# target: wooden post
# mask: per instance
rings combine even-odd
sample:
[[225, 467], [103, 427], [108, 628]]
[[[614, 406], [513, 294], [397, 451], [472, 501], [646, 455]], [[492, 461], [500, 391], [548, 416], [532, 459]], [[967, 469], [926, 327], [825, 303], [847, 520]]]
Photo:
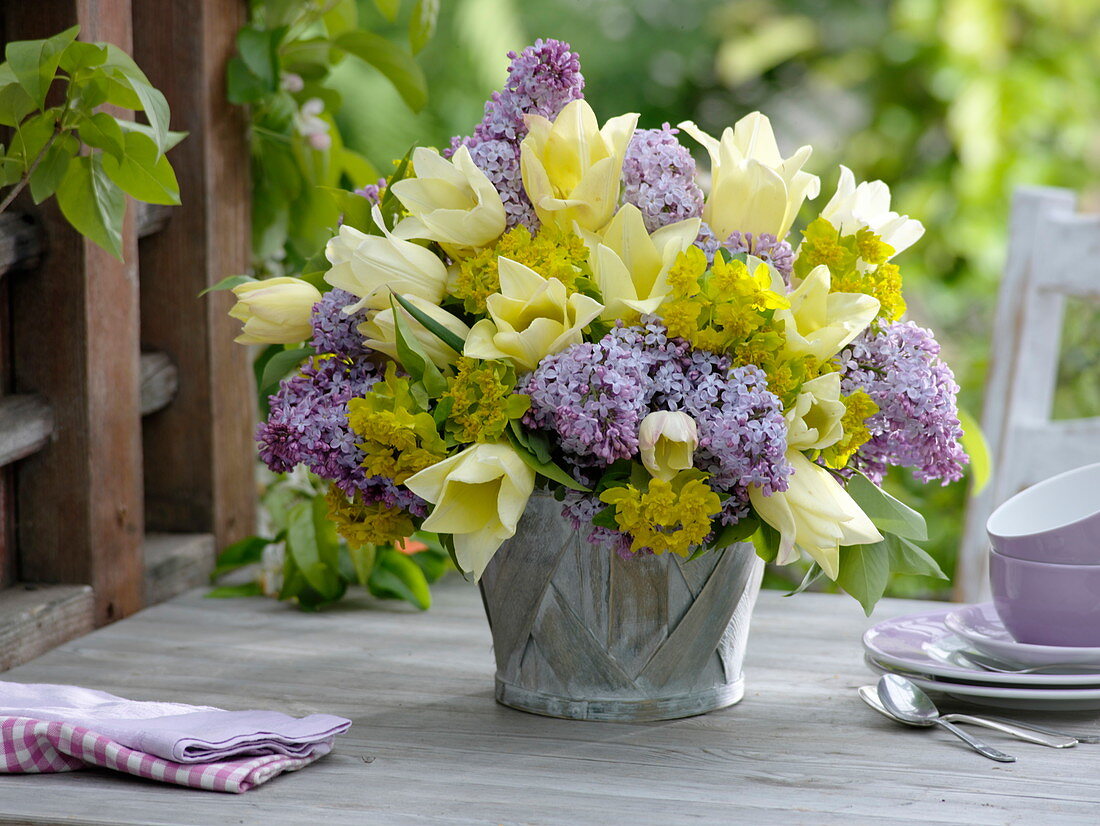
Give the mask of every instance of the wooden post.
[[[19, 465], [16, 472], [17, 526], [20, 577], [27, 581], [85, 583], [93, 586], [98, 624], [135, 612], [142, 602], [142, 483], [138, 370], [139, 345], [137, 251], [132, 202], [123, 229], [123, 263], [71, 230], [52, 201], [41, 210], [47, 250], [35, 274], [17, 274], [10, 278], [14, 392], [39, 394], [50, 400], [55, 411], [56, 439]], [[79, 22], [83, 40], [112, 42], [128, 51], [132, 48], [129, 0], [38, 0], [26, 3], [5, 3], [2, 8], [5, 36], [10, 40], [48, 37]]]
[[142, 346], [166, 352], [179, 368], [179, 391], [171, 406], [146, 418], [144, 435], [146, 520], [151, 531], [213, 532], [220, 548], [252, 531], [255, 516], [254, 447], [252, 442], [254, 392], [245, 348], [233, 343], [237, 323], [225, 316], [233, 297], [224, 293], [198, 298], [198, 292], [227, 276], [248, 271], [250, 260], [249, 155], [244, 111], [226, 101], [225, 66], [235, 47], [235, 34], [246, 19], [244, 0], [174, 0], [170, 3], [134, 2], [135, 59], [168, 100], [172, 113], [172, 128], [190, 133], [171, 155], [180, 183], [183, 206], [175, 208], [165, 229], [140, 241]]

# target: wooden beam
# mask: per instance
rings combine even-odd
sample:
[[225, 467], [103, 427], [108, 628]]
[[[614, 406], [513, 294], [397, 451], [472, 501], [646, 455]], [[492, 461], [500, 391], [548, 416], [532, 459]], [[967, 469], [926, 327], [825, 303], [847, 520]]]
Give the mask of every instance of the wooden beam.
[[25, 663], [54, 647], [91, 631], [94, 627], [94, 601], [91, 587], [84, 585], [15, 585], [0, 592], [0, 671]]
[[[51, 401], [56, 422], [56, 439], [16, 467], [16, 502], [20, 576], [24, 581], [90, 584], [94, 591], [98, 624], [129, 614], [141, 608], [143, 584], [142, 541], [143, 534], [139, 392], [139, 345], [137, 251], [134, 210], [129, 210], [124, 224], [121, 262], [73, 231], [51, 200], [40, 209], [47, 250], [34, 277], [10, 279], [14, 378], [13, 393], [41, 395]], [[128, 51], [132, 50], [129, 0], [38, 0], [32, 3], [5, 3], [0, 7], [7, 39], [45, 38], [75, 24], [81, 25], [81, 39], [111, 42]]]
[[210, 575], [213, 570], [216, 555], [214, 537], [210, 534], [150, 533], [145, 536], [145, 600], [147, 605], [153, 605], [167, 600], [195, 587], [208, 585]]
[[184, 200], [164, 229], [140, 242], [142, 345], [167, 353], [179, 369], [179, 392], [171, 405], [144, 422], [146, 520], [150, 530], [213, 533], [221, 547], [252, 532], [255, 508], [253, 425], [254, 392], [245, 349], [233, 343], [234, 323], [226, 315], [233, 296], [221, 293], [199, 298], [198, 293], [226, 276], [247, 271], [250, 263], [249, 159], [244, 111], [225, 99], [225, 66], [235, 47], [233, 38], [245, 19], [244, 0], [177, 0], [171, 3], [134, 3], [134, 26], [142, 35], [135, 43], [135, 57], [157, 87], [165, 93], [172, 110], [172, 126], [190, 134], [171, 154]]
[[48, 444], [54, 432], [54, 421], [53, 412], [47, 400], [37, 396], [8, 396], [0, 399], [0, 467], [5, 466], [36, 452]]
[[139, 238], [144, 238], [163, 230], [171, 218], [174, 207], [163, 205], [148, 204], [143, 202], [132, 202], [136, 215], [137, 234]]
[[176, 395], [178, 388], [178, 370], [166, 354], [158, 352], [145, 352], [140, 357], [140, 408], [143, 418], [168, 406]]

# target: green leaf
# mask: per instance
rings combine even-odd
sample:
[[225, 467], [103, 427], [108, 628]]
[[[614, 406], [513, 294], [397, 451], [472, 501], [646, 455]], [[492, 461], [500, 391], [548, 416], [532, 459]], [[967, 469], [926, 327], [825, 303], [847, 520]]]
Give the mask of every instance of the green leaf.
[[942, 570], [936, 560], [925, 551], [905, 538], [891, 534], [886, 534], [886, 540], [890, 554], [890, 567], [893, 572], [898, 573], [933, 577], [945, 580], [950, 579]]
[[378, 170], [364, 155], [342, 146], [338, 154], [338, 162], [343, 172], [350, 180], [352, 187], [357, 188], [370, 184], [375, 184], [380, 177]]
[[63, 52], [76, 39], [80, 26], [74, 26], [48, 39], [10, 42], [5, 46], [5, 56], [8, 64], [19, 83], [39, 108], [44, 105], [47, 93], [55, 77]]
[[208, 598], [230, 598], [243, 597], [262, 596], [263, 592], [260, 583], [256, 582], [249, 582], [249, 583], [227, 586], [222, 586], [214, 588], [204, 595]]
[[[545, 436], [537, 432], [524, 429], [519, 421], [513, 419], [509, 424], [512, 434], [520, 445], [534, 455], [539, 462], [551, 462], [551, 457], [548, 441]], [[603, 478], [607, 478], [606, 472]]]
[[414, 55], [419, 53], [435, 33], [440, 7], [440, 0], [416, 0], [409, 23], [409, 41]]
[[[384, 191], [379, 207], [386, 227], [392, 229], [395, 217], [400, 213], [402, 206], [399, 200], [393, 192], [392, 185], [406, 177], [410, 167], [411, 157], [415, 144], [404, 155], [394, 172], [387, 180], [387, 185]], [[374, 234], [381, 234], [381, 229], [375, 227]]]
[[885, 540], [874, 544], [846, 546], [840, 548], [839, 572], [836, 581], [838, 585], [859, 601], [869, 617], [875, 604], [884, 593], [889, 576], [891, 553]]
[[109, 154], [118, 162], [122, 160], [126, 150], [126, 140], [118, 121], [110, 115], [104, 112], [97, 112], [80, 120], [77, 126], [78, 133], [82, 142], [91, 147], [100, 149]]
[[[133, 109], [139, 109], [144, 111], [153, 133], [152, 137], [159, 152], [166, 152], [172, 144], [169, 137], [170, 110], [164, 95], [151, 85], [147, 77], [127, 53], [113, 44], [106, 44], [108, 58], [104, 64], [104, 72], [113, 82], [108, 98], [111, 103]], [[127, 88], [133, 96], [125, 95]], [[138, 105], [134, 107], [134, 97]]]
[[750, 514], [737, 522], [724, 527], [711, 545], [715, 548], [722, 548], [735, 543], [749, 540], [759, 529], [760, 521], [755, 515]]
[[69, 164], [66, 173], [57, 190], [57, 202], [64, 216], [76, 230], [121, 260], [121, 231], [126, 205], [124, 194], [107, 176], [103, 169], [100, 155], [75, 157]]
[[31, 175], [29, 182], [32, 198], [37, 205], [53, 194], [66, 174], [69, 164], [79, 151], [80, 147], [79, 142], [70, 135], [66, 134], [52, 143]]
[[810, 566], [799, 585], [793, 590], [783, 595], [785, 596], [794, 596], [806, 590], [823, 576], [825, 572], [815, 560]]
[[765, 522], [761, 520], [758, 528], [751, 538], [757, 553], [766, 562], [773, 562], [777, 556], [781, 538], [779, 532]]
[[256, 536], [249, 536], [226, 547], [217, 558], [214, 569], [211, 573], [210, 578], [212, 582], [227, 573], [248, 565], [260, 562], [265, 548], [277, 540]]
[[397, 301], [420, 325], [461, 356], [465, 343], [463, 339], [418, 308], [404, 297], [391, 290], [393, 299]]
[[424, 611], [431, 607], [431, 595], [427, 580], [421, 568], [404, 554], [391, 548], [381, 548], [378, 552], [377, 562], [368, 583], [369, 590], [376, 596], [401, 598]]
[[858, 471], [848, 482], [847, 491], [876, 527], [883, 533], [891, 533], [911, 539], [923, 541], [928, 539], [926, 523], [923, 516], [889, 494]]
[[37, 108], [33, 100], [23, 87], [18, 82], [11, 82], [0, 87], [0, 125], [10, 126], [14, 127], [20, 124], [24, 118]]
[[977, 420], [961, 407], [957, 412], [964, 434], [959, 442], [970, 458], [970, 468], [973, 480], [971, 487], [970, 495], [975, 496], [982, 491], [990, 479], [992, 468], [992, 460], [989, 446], [984, 434]]
[[[117, 122], [124, 133], [129, 132], [138, 132], [145, 135], [151, 139], [156, 140], [155, 132], [149, 125], [127, 120], [118, 120]], [[185, 131], [173, 131], [169, 130], [166, 139], [166, 144], [163, 151], [168, 152], [190, 134]]]
[[288, 553], [310, 586], [326, 599], [336, 599], [347, 585], [339, 574], [339, 544], [334, 524], [327, 518], [328, 511], [324, 496], [320, 495], [309, 501], [300, 503], [294, 507], [289, 515], [286, 540]]
[[103, 45], [74, 40], [65, 49], [60, 58], [60, 68], [71, 75], [82, 69], [90, 69], [101, 65], [107, 60], [107, 50]]
[[368, 199], [349, 191], [335, 187], [320, 186], [316, 187], [330, 197], [342, 214], [344, 224], [367, 233], [374, 223], [371, 217], [371, 203]]
[[125, 136], [125, 153], [121, 161], [108, 154], [103, 155], [103, 167], [109, 177], [122, 189], [137, 200], [153, 204], [176, 205], [180, 203], [179, 186], [174, 172], [166, 156], [159, 151], [153, 139], [139, 132], [128, 132]]
[[285, 27], [267, 30], [245, 25], [238, 31], [236, 41], [240, 57], [246, 67], [260, 82], [267, 93], [274, 93], [278, 87], [278, 45], [286, 31]]
[[342, 34], [335, 39], [336, 45], [373, 66], [389, 79], [409, 107], [415, 112], [419, 112], [427, 102], [427, 84], [423, 72], [412, 56], [381, 36], [370, 32], [360, 30]]
[[353, 0], [339, 0], [321, 17], [328, 35], [333, 36], [358, 28], [359, 20], [357, 3]]
[[439, 369], [426, 354], [418, 340], [409, 331], [407, 322], [391, 294], [391, 304], [395, 328], [396, 347], [399, 362], [414, 380], [422, 383], [427, 394], [433, 398], [438, 398], [447, 390], [447, 383]]
[[284, 350], [274, 353], [266, 363], [259, 384], [259, 392], [263, 395], [269, 395], [277, 391], [280, 381], [291, 372], [297, 370], [304, 360], [314, 355], [314, 351], [308, 347], [302, 347], [289, 350]]
[[558, 465], [551, 461], [542, 462], [521, 444], [511, 428], [507, 433], [512, 444], [517, 453], [525, 463], [539, 474], [573, 490], [590, 493], [590, 489], [580, 484]]
[[363, 586], [367, 586], [376, 563], [377, 551], [374, 545], [368, 544], [361, 547], [346, 546], [353, 565], [357, 582]]
[[438, 551], [432, 549], [420, 551], [407, 555], [422, 571], [428, 583], [436, 582], [450, 568], [448, 556], [441, 546]]
[[226, 95], [230, 102], [239, 105], [244, 105], [261, 101], [267, 95], [272, 93], [263, 80], [254, 74], [240, 57], [232, 56], [227, 64], [226, 77]]
[[395, 22], [400, 6], [400, 0], [374, 0], [374, 5], [383, 16], [390, 22]]
[[250, 275], [234, 275], [224, 278], [215, 284], [206, 288], [199, 293], [197, 297], [202, 297], [208, 293], [217, 291], [230, 290], [241, 284], [257, 280]]
[[56, 113], [52, 109], [25, 120], [13, 134], [8, 156], [19, 161], [24, 171], [28, 170], [43, 148], [56, 133]]

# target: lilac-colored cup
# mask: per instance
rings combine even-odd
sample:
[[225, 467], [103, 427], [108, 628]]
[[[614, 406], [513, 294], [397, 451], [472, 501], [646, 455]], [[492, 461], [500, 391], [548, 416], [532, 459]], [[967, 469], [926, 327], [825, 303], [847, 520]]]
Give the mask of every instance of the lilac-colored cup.
[[1007, 630], [1018, 642], [1042, 645], [1082, 647], [1100, 647], [1100, 564], [1084, 565], [1040, 562], [1015, 558], [993, 551], [990, 557], [990, 578], [996, 611]]
[[997, 508], [987, 521], [987, 532], [994, 550], [1003, 556], [1043, 563], [1066, 565], [1100, 565], [1100, 462], [1070, 471], [1036, 484], [1015, 495]]

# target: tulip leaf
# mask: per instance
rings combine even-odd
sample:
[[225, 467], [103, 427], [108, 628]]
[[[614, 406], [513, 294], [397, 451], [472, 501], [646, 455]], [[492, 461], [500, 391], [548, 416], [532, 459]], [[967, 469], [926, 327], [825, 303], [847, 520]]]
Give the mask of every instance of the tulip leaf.
[[923, 516], [892, 496], [861, 473], [857, 472], [848, 482], [847, 491], [875, 526], [883, 533], [891, 533], [910, 539], [921, 541], [928, 540], [927, 527]]
[[371, 214], [372, 204], [367, 198], [337, 187], [317, 186], [318, 190], [322, 191], [331, 198], [342, 215], [342, 224], [369, 234], [374, 224]]
[[404, 554], [391, 548], [381, 548], [378, 552], [377, 561], [371, 574], [367, 586], [373, 595], [385, 598], [395, 597], [407, 601], [424, 611], [431, 607], [431, 595], [427, 580], [422, 569]]
[[[402, 211], [402, 204], [393, 192], [392, 185], [397, 182], [402, 180], [407, 176], [411, 160], [412, 153], [415, 148], [414, 144], [404, 155], [394, 172], [388, 179], [379, 206], [382, 215], [387, 228], [391, 228], [394, 222], [394, 218]], [[381, 234], [381, 230], [375, 227], [374, 234]]]
[[260, 562], [265, 548], [277, 540], [254, 535], [245, 538], [228, 546], [218, 555], [214, 569], [210, 575], [211, 583], [223, 575], [247, 565]]
[[447, 389], [447, 383], [439, 369], [428, 356], [419, 341], [410, 332], [402, 313], [394, 300], [395, 296], [391, 295], [391, 306], [393, 313], [397, 353], [401, 365], [414, 380], [422, 383], [429, 398], [439, 398]]
[[256, 581], [234, 585], [222, 586], [212, 589], [204, 595], [208, 598], [233, 598], [259, 596], [263, 595], [262, 587], [259, 582]]
[[781, 538], [779, 532], [765, 522], [761, 520], [757, 530], [750, 538], [753, 543], [757, 553], [765, 562], [773, 562], [777, 557]]
[[760, 520], [752, 513], [732, 524], [724, 527], [710, 546], [717, 549], [748, 540], [759, 530]]
[[510, 429], [508, 433], [511, 442], [517, 453], [527, 465], [541, 475], [575, 491], [590, 492], [590, 489], [580, 484], [559, 466], [552, 461], [541, 461], [524, 446], [516, 435], [514, 430]]
[[804, 591], [811, 586], [824, 575], [824, 571], [815, 560], [810, 566], [799, 585], [793, 590], [783, 596], [794, 596]]
[[547, 440], [544, 435], [525, 429], [517, 419], [513, 418], [509, 423], [513, 436], [519, 445], [534, 455], [539, 462], [551, 462], [551, 457]]
[[339, 572], [339, 544], [334, 524], [328, 518], [327, 504], [324, 496], [317, 496], [311, 500], [297, 504], [289, 514], [286, 540], [287, 552], [309, 585], [327, 600], [337, 599], [347, 586]]
[[886, 540], [872, 544], [841, 547], [839, 551], [839, 571], [836, 580], [837, 584], [859, 601], [868, 616], [872, 613], [874, 606], [884, 593], [889, 578], [891, 554]]
[[208, 293], [216, 291], [230, 290], [241, 284], [257, 280], [249, 275], [238, 274], [240, 275], [227, 276], [215, 284], [206, 288], [199, 293], [197, 297], [202, 297]]
[[370, 543], [354, 547], [348, 544], [347, 549], [354, 570], [356, 581], [363, 586], [367, 586], [377, 559], [377, 547]]
[[393, 298], [421, 325], [458, 354], [462, 354], [465, 342], [462, 338], [434, 319], [406, 298], [391, 290]]
[[950, 579], [942, 570], [936, 560], [921, 548], [905, 538], [892, 534], [887, 534], [886, 539], [890, 553], [890, 566], [892, 571], [898, 573], [933, 577], [945, 580]]
[[971, 497], [979, 494], [984, 488], [990, 479], [992, 467], [992, 463], [989, 445], [979, 424], [966, 410], [959, 408], [958, 415], [963, 431], [960, 443], [970, 459], [970, 466], [973, 479], [970, 492]]
[[259, 391], [264, 397], [277, 392], [280, 383], [291, 371], [297, 369], [305, 359], [315, 355], [314, 351], [308, 347], [275, 352], [265, 364], [259, 384]]

